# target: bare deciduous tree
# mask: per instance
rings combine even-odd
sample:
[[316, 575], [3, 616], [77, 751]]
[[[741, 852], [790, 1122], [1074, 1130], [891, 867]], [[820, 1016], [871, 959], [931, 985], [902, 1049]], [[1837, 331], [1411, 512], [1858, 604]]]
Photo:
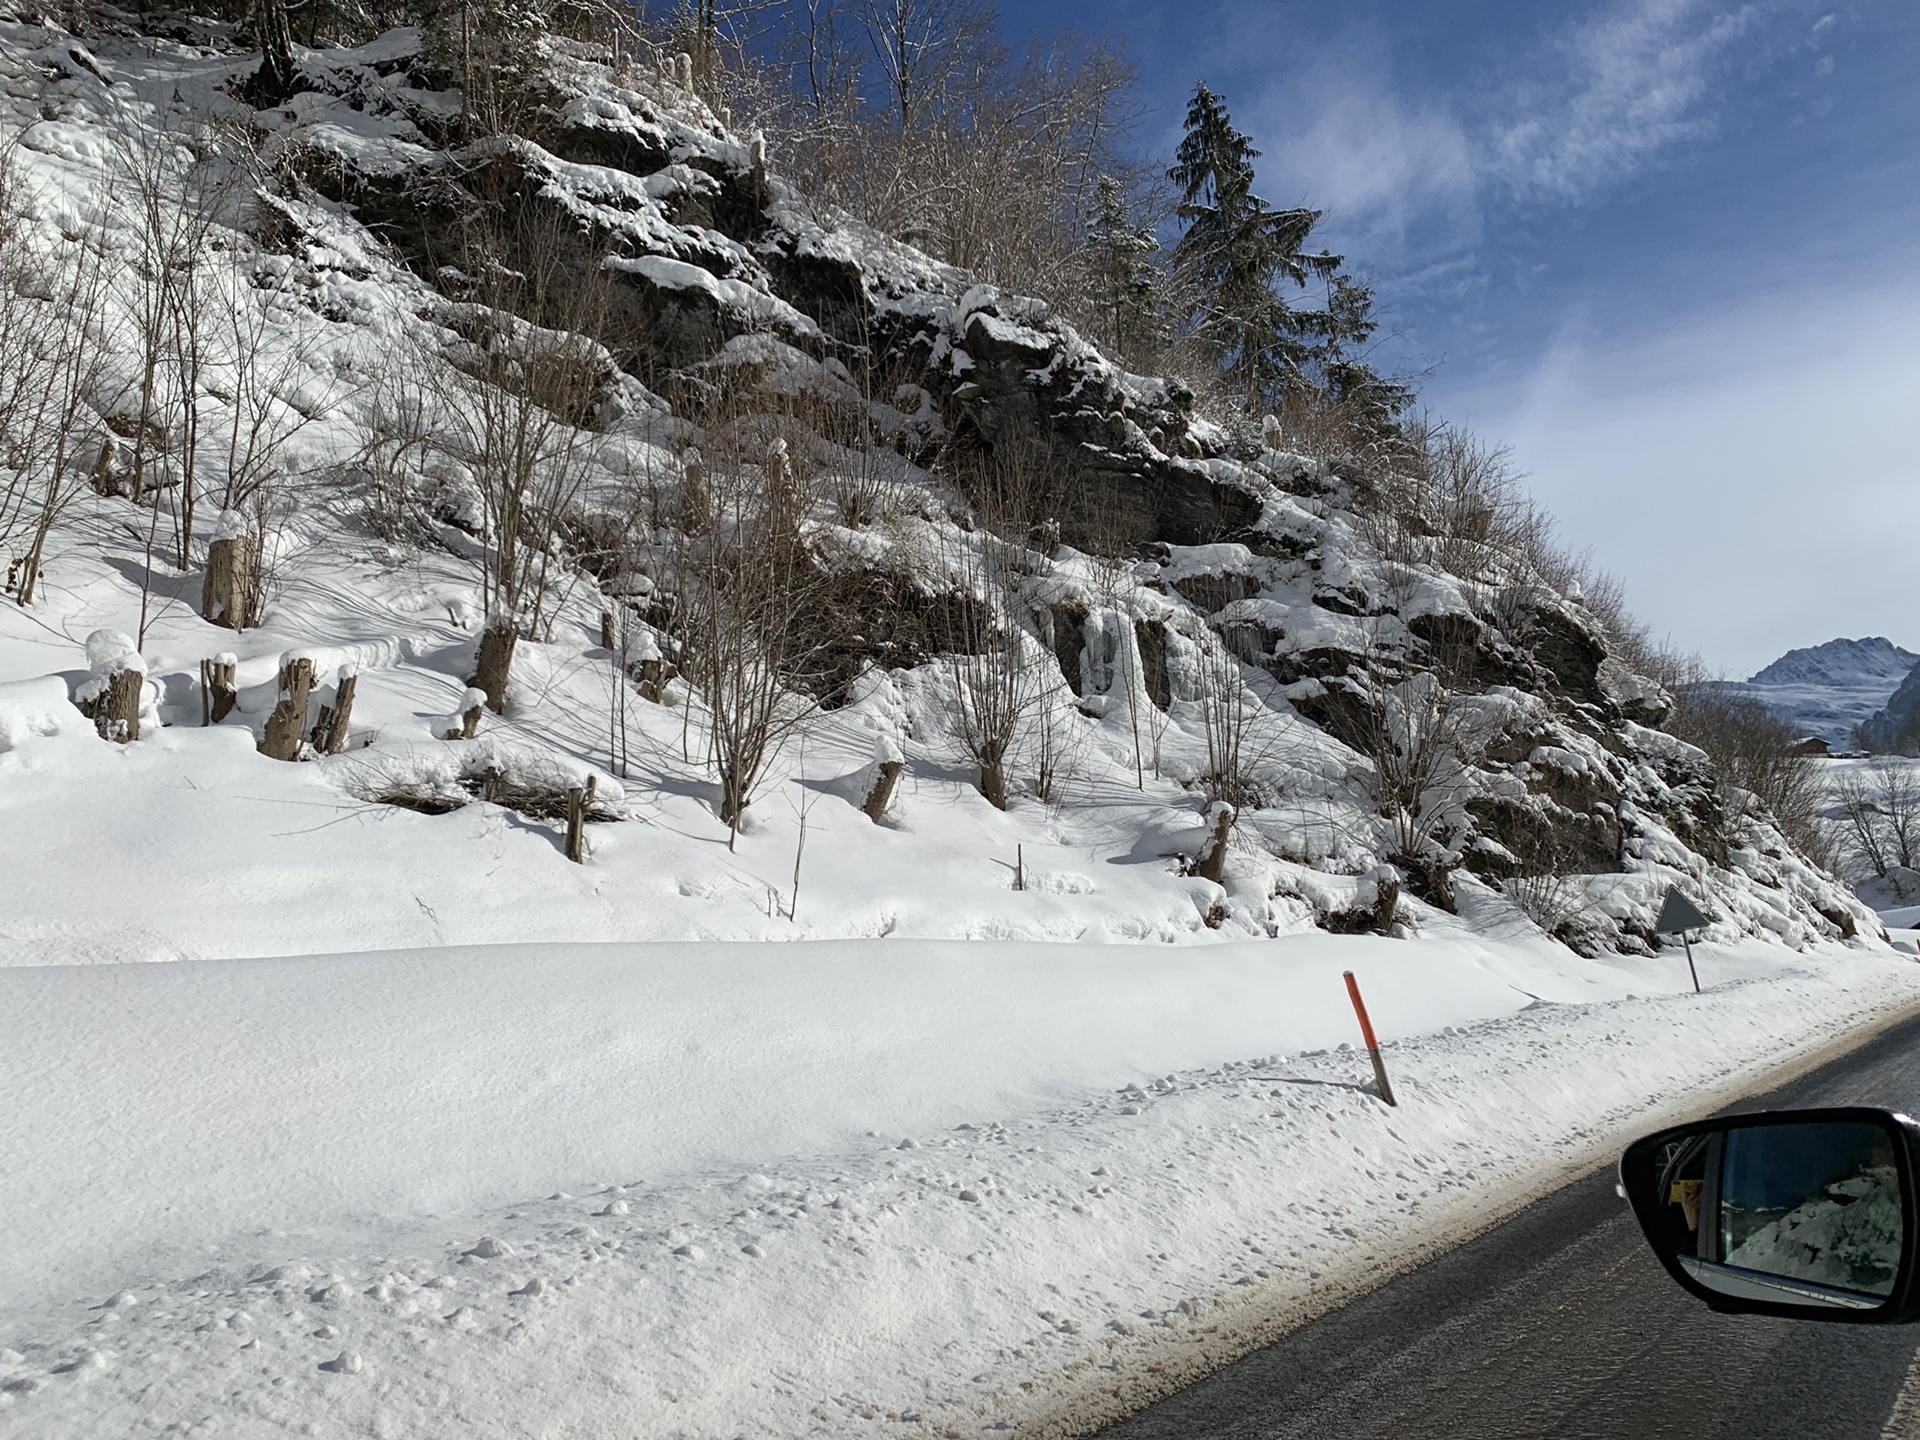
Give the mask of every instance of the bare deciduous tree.
[[1042, 446], [1010, 446], [966, 459], [956, 475], [974, 510], [968, 528], [950, 533], [942, 565], [953, 588], [945, 613], [944, 663], [956, 697], [954, 739], [979, 772], [980, 793], [999, 810], [1008, 806], [1012, 768], [1022, 759], [1028, 730], [1048, 706], [1055, 687], [1053, 660], [1034, 632], [1031, 576], [1047, 564], [1026, 542], [1050, 483], [1051, 457]]
[[708, 428], [697, 484], [687, 484], [677, 562], [686, 602], [684, 673], [708, 706], [710, 751], [721, 781], [720, 817], [729, 827], [729, 847], [736, 843], [742, 819], [782, 747], [804, 727], [818, 706], [828, 640], [815, 623], [826, 578], [807, 547], [805, 531], [813, 500], [811, 467], [755, 417], [737, 413]]
[[473, 680], [496, 712], [504, 708], [517, 640], [542, 633], [577, 576], [563, 545], [604, 441], [603, 410], [615, 366], [594, 336], [606, 311], [607, 281], [596, 269], [581, 273], [561, 220], [530, 220], [511, 227], [476, 222], [465, 238], [462, 269], [470, 298], [447, 307], [442, 316], [452, 335], [438, 351], [413, 355], [410, 376], [392, 382], [376, 410], [381, 434], [369, 437], [369, 450], [389, 465], [421, 448], [451, 465], [465, 482], [466, 521], [480, 540], [481, 608], [486, 617]]
[[1468, 768], [1485, 749], [1489, 734], [1473, 702], [1449, 689], [1433, 670], [1423, 670], [1392, 686], [1376, 686], [1366, 705], [1360, 748], [1373, 765], [1373, 796], [1386, 823], [1387, 840], [1394, 860], [1424, 866], [1447, 823], [1456, 818], [1469, 786]]
[[222, 151], [231, 148], [231, 137], [204, 123], [182, 131], [131, 124], [121, 127], [114, 156], [123, 215], [134, 241], [130, 310], [136, 355], [137, 408], [133, 417], [131, 484], [133, 500], [162, 503], [150, 490], [178, 490], [172, 497], [175, 559], [182, 570], [190, 566], [198, 493], [200, 399], [218, 303], [212, 290], [212, 274], [232, 263], [213, 243], [222, 212], [244, 172]]
[[1832, 838], [1822, 814], [1826, 806], [1819, 759], [1797, 752], [1798, 733], [1751, 698], [1732, 691], [1708, 675], [1698, 659], [1670, 654], [1656, 657], [1653, 664], [1675, 703], [1664, 725], [1671, 733], [1705, 751], [1714, 766], [1728, 823], [1735, 825], [1750, 819], [1769, 820], [1806, 855], [1822, 866], [1833, 863]]
[[1920, 869], [1920, 767], [1893, 757], [1880, 757], [1862, 766], [1849, 766], [1835, 772], [1831, 793], [1839, 815], [1842, 842], [1853, 859], [1874, 876], [1884, 878], [1896, 869]]
[[119, 337], [109, 304], [110, 269], [95, 226], [43, 246], [31, 237], [9, 151], [0, 148], [0, 553], [7, 554], [6, 588], [23, 607], [34, 603], [53, 526], [87, 485], [91, 471], [110, 458], [112, 442], [98, 429], [98, 415], [113, 407], [121, 388], [113, 362]]

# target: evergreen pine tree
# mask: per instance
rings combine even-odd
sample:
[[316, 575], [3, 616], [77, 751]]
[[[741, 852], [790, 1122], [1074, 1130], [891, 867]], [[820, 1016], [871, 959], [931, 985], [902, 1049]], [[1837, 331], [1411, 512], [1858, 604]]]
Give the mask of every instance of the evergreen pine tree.
[[1161, 277], [1151, 257], [1161, 248], [1152, 230], [1136, 223], [1124, 188], [1116, 178], [1104, 174], [1096, 183], [1095, 208], [1084, 249], [1086, 269], [1097, 335], [1113, 355], [1136, 366], [1150, 363], [1165, 337]]
[[1303, 250], [1321, 214], [1308, 208], [1276, 211], [1253, 192], [1255, 150], [1248, 136], [1236, 129], [1222, 99], [1202, 83], [1190, 103], [1184, 136], [1168, 176], [1181, 191], [1178, 213], [1188, 226], [1173, 255], [1174, 265], [1199, 295], [1190, 324], [1195, 335], [1212, 350], [1228, 381], [1249, 409], [1276, 408], [1284, 394], [1303, 382], [1303, 367], [1311, 361], [1315, 338], [1324, 335], [1327, 313], [1295, 311], [1277, 288], [1284, 282], [1302, 288], [1311, 277], [1331, 277], [1341, 257]]
[[1372, 287], [1341, 272], [1332, 276], [1322, 336], [1314, 361], [1320, 385], [1362, 443], [1396, 436], [1398, 418], [1414, 400], [1414, 390], [1401, 380], [1382, 376], [1365, 360], [1367, 345], [1379, 327]]

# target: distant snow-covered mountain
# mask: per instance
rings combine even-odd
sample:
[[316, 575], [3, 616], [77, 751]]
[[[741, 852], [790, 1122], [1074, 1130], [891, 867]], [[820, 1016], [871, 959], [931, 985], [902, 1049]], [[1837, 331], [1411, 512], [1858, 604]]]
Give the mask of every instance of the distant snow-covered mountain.
[[1836, 639], [1820, 645], [1790, 651], [1743, 682], [1726, 682], [1724, 689], [1752, 697], [1803, 734], [1819, 736], [1838, 748], [1852, 746], [1855, 728], [1875, 717], [1920, 663], [1920, 657], [1879, 636], [1856, 639]]
[[1908, 674], [1881, 710], [1863, 724], [1861, 738], [1868, 747], [1877, 751], [1889, 751], [1912, 755], [1920, 745], [1920, 667]]

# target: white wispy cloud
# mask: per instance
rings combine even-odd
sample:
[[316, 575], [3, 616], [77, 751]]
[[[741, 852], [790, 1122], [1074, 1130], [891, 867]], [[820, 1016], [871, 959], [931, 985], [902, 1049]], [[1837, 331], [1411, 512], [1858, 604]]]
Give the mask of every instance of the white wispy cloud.
[[1247, 126], [1266, 140], [1262, 185], [1285, 203], [1302, 200], [1330, 210], [1343, 231], [1389, 249], [1417, 227], [1428, 250], [1441, 235], [1454, 247], [1478, 243], [1490, 204], [1583, 204], [1716, 131], [1719, 87], [1743, 40], [1755, 30], [1764, 8], [1752, 2], [1733, 8], [1703, 0], [1615, 0], [1564, 23], [1513, 64], [1510, 78], [1475, 91], [1412, 96], [1396, 81], [1389, 48], [1379, 35], [1351, 37], [1278, 69], [1280, 77], [1243, 107]]
[[1571, 544], [1624, 577], [1634, 608], [1729, 673], [1748, 674], [1787, 648], [1844, 635], [1891, 633], [1913, 645], [1910, 538], [1920, 526], [1920, 469], [1904, 418], [1920, 381], [1920, 276], [1910, 272], [1810, 285], [1803, 293], [1760, 293], [1729, 299], [1629, 343], [1608, 343], [1571, 313], [1559, 339], [1533, 362], [1531, 381], [1454, 389], [1435, 397], [1443, 408], [1508, 441]]
[[1712, 102], [1718, 77], [1734, 44], [1753, 29], [1760, 12], [1751, 4], [1724, 11], [1693, 0], [1634, 0], [1575, 23], [1556, 41], [1546, 73], [1521, 80], [1503, 97], [1505, 114], [1495, 116], [1480, 139], [1481, 171], [1527, 199], [1555, 198], [1576, 201], [1628, 178], [1670, 150], [1712, 137], [1717, 124]]

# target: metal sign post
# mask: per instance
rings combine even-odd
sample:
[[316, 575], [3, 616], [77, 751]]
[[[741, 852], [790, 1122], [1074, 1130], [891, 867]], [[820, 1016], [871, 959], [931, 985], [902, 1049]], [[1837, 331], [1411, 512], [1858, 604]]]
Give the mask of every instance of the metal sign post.
[[1656, 932], [1660, 934], [1679, 934], [1683, 940], [1695, 992], [1700, 993], [1701, 988], [1691, 952], [1690, 933], [1694, 930], [1704, 928], [1713, 922], [1675, 886], [1670, 886], [1656, 922]]

